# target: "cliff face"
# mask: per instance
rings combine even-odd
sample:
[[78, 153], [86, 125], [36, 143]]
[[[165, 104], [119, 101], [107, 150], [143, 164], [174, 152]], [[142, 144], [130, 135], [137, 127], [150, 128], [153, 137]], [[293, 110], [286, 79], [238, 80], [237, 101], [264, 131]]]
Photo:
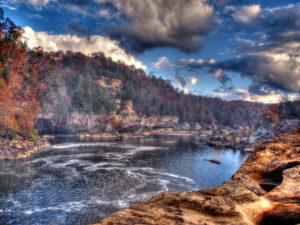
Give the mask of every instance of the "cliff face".
[[[114, 117], [117, 121], [121, 121], [123, 125], [123, 129], [126, 130], [126, 128], [136, 126], [140, 128], [153, 127], [163, 128], [172, 127], [179, 127], [179, 120], [178, 116], [142, 116], [137, 114], [134, 108], [133, 101], [131, 100], [122, 101], [118, 96], [121, 92], [123, 85], [122, 81], [118, 79], [112, 79], [103, 77], [95, 81], [95, 84], [100, 85], [103, 90], [105, 91], [106, 95], [115, 106], [114, 110], [108, 114], [102, 113], [86, 113], [74, 111], [62, 113], [57, 113], [57, 106], [49, 104], [47, 106], [47, 113], [42, 113], [37, 121], [36, 126], [40, 134], [53, 134], [57, 133], [61, 134], [66, 133], [70, 134], [83, 133], [95, 133], [110, 132], [112, 128], [109, 122], [109, 117]], [[59, 93], [53, 93], [53, 95], [61, 94]], [[54, 98], [58, 98], [54, 96]]]
[[278, 136], [266, 142], [261, 146], [255, 150], [238, 171], [233, 175], [232, 179], [216, 188], [193, 192], [165, 193], [158, 196], [154, 197], [148, 202], [139, 204], [112, 214], [99, 223], [100, 225], [151, 224], [221, 224], [247, 224], [251, 225], [256, 224], [296, 224], [300, 222], [300, 128], [286, 134]]

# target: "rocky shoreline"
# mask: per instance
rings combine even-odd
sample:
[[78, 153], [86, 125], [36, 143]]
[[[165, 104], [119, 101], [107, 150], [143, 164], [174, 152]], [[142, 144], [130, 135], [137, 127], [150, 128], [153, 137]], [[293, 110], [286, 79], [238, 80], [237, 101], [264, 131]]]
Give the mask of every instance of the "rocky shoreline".
[[[156, 136], [192, 136], [197, 137], [199, 141], [213, 147], [222, 148], [228, 148], [235, 149], [247, 152], [253, 152], [255, 148], [259, 146], [262, 142], [275, 136], [275, 132], [274, 134], [269, 127], [265, 128], [261, 127], [255, 131], [244, 128], [238, 132], [232, 128], [217, 129], [213, 126], [209, 129], [202, 129], [196, 130], [168, 128], [161, 128], [148, 130], [143, 128], [139, 128], [135, 126], [131, 126], [120, 132], [116, 131], [104, 132], [81, 132], [66, 134], [45, 134], [33, 140], [10, 140], [0, 137], [0, 159], [15, 159], [24, 158], [32, 154], [41, 149], [47, 148], [50, 146], [49, 141], [54, 139], [57, 137], [68, 137], [83, 141], [87, 141], [116, 140], [114, 141], [125, 139], [146, 138]], [[289, 129], [296, 125], [300, 125], [300, 121], [298, 120], [293, 122]]]
[[260, 224], [264, 225], [271, 224], [295, 224], [300, 223], [300, 208], [299, 204], [300, 198], [300, 127], [288, 133], [281, 135], [267, 141], [256, 149], [240, 168], [232, 177], [232, 179], [215, 188], [191, 192], [165, 193], [158, 196], [154, 197], [148, 202], [139, 204], [112, 214], [100, 222], [99, 225], [151, 224], [175, 224], [245, 224], [249, 225]]
[[11, 160], [25, 158], [33, 154], [42, 149], [48, 148], [51, 146], [50, 145], [46, 138], [39, 137], [33, 140], [10, 140], [3, 138], [0, 137], [0, 160]]

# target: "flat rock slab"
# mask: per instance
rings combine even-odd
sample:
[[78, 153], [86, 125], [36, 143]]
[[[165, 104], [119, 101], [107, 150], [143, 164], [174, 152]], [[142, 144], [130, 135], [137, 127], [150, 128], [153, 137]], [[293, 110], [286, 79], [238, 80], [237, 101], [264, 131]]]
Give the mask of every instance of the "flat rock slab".
[[144, 224], [167, 225], [178, 224], [201, 225], [226, 224], [237, 225], [245, 224], [249, 225], [260, 224], [266, 225], [269, 224], [295, 224], [300, 223], [300, 127], [291, 132], [274, 138], [266, 142], [254, 151], [237, 172], [233, 175], [232, 179], [224, 183], [216, 188], [199, 191], [189, 192], [165, 193], [154, 197], [148, 202], [139, 204], [112, 214], [100, 222], [99, 225], [113, 225]]

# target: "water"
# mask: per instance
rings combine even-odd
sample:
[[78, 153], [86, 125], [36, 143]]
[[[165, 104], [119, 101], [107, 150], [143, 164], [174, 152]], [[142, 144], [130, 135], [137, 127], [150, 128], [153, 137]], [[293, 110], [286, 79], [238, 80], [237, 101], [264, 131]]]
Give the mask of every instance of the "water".
[[[229, 179], [245, 160], [247, 155], [239, 151], [220, 149], [214, 149], [200, 143], [195, 138], [179, 137], [156, 137], [158, 138], [113, 142], [76, 142], [69, 140], [60, 140], [61, 143], [55, 143], [50, 149], [44, 150], [25, 160], [5, 161], [0, 161], [0, 224], [86, 224], [98, 222], [103, 218], [113, 212], [140, 202], [148, 200], [153, 196], [165, 192], [188, 191], [214, 187]], [[222, 164], [215, 164], [205, 160], [211, 159], [218, 160]]]

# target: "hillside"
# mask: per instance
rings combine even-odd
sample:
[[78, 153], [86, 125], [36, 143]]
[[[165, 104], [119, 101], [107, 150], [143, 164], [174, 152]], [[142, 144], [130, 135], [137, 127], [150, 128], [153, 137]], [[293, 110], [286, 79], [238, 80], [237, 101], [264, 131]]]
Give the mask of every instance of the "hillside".
[[177, 116], [179, 124], [187, 122], [193, 126], [197, 123], [203, 126], [214, 124], [225, 126], [248, 126], [255, 120], [261, 117], [266, 107], [262, 104], [239, 101], [234, 101], [228, 102], [217, 98], [213, 98], [191, 95], [187, 95], [173, 88], [170, 82], [159, 78], [147, 76], [144, 71], [127, 66], [120, 62], [114, 62], [100, 53], [95, 54], [90, 57], [77, 53], [69, 52], [65, 54], [61, 52], [55, 53], [45, 53], [41, 52], [40, 54], [46, 55], [51, 58], [50, 67], [55, 68], [51, 76], [46, 77], [47, 89], [47, 93], [43, 96], [42, 113], [46, 116], [50, 114], [53, 116], [57, 115], [61, 116], [76, 112], [82, 114], [92, 113], [98, 115], [125, 115], [121, 119], [126, 120], [126, 115], [134, 118], [133, 124], [141, 124], [140, 118], [153, 118], [167, 116]]

